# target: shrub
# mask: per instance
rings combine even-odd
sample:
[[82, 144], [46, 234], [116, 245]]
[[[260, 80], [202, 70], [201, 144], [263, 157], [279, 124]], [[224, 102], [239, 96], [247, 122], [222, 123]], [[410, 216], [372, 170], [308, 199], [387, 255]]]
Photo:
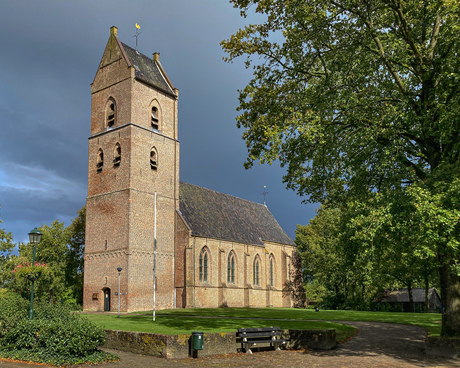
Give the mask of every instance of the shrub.
[[57, 365], [68, 364], [76, 364], [88, 361], [93, 363], [115, 358], [96, 349], [105, 342], [105, 334], [104, 330], [79, 314], [74, 312], [63, 304], [51, 304], [39, 303], [35, 310], [34, 320], [22, 319], [5, 334], [0, 351], [0, 356], [16, 359], [28, 360]]
[[19, 294], [11, 292], [2, 292], [0, 296], [0, 343], [3, 338], [7, 332], [21, 321], [26, 319], [28, 315], [29, 303], [28, 301], [22, 298]]

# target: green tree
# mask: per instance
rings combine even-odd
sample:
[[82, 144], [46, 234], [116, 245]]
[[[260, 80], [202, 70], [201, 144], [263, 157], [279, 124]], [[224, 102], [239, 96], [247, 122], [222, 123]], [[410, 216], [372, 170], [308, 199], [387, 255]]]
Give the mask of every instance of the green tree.
[[290, 276], [283, 286], [283, 295], [285, 296], [289, 295], [293, 303], [293, 308], [306, 308], [307, 304], [306, 292], [305, 292], [303, 276], [302, 267], [302, 258], [298, 251], [293, 251], [291, 261], [292, 267], [290, 270]]
[[[4, 272], [6, 268], [7, 263], [11, 258], [11, 254], [15, 247], [15, 245], [13, 242], [13, 236], [11, 232], [7, 232], [3, 229], [0, 228], [0, 284], [0, 288], [5, 287], [7, 283], [12, 279], [10, 273]], [[3, 223], [0, 218], [0, 224]]]
[[373, 253], [361, 251], [361, 242], [351, 240], [346, 225], [349, 220], [344, 210], [325, 206], [321, 206], [317, 211], [316, 216], [305, 226], [297, 225], [295, 242], [298, 250], [303, 256], [305, 277], [308, 283], [307, 290], [313, 293], [313, 296], [307, 295], [330, 308], [340, 308], [367, 309], [376, 291], [383, 286], [381, 275], [376, 272]]
[[85, 206], [77, 212], [77, 217], [74, 218], [68, 228], [70, 239], [68, 249], [66, 255], [66, 283], [71, 290], [73, 297], [76, 299], [77, 303], [81, 305], [83, 301], [83, 273], [84, 261], [83, 257], [84, 255], [85, 237], [86, 215], [86, 208]]
[[[37, 262], [46, 264], [49, 267], [50, 273], [48, 280], [38, 280], [36, 294], [38, 298], [45, 298], [54, 301], [59, 301], [64, 298], [66, 291], [65, 270], [66, 272], [66, 254], [68, 250], [67, 245], [69, 242], [69, 231], [64, 227], [64, 223], [56, 220], [49, 226], [44, 224], [40, 228], [43, 234], [41, 241], [36, 247], [36, 258]], [[19, 245], [19, 257], [16, 262], [23, 264], [31, 261], [32, 257], [33, 248], [32, 244], [28, 243]], [[17, 280], [16, 288], [20, 288], [23, 290], [28, 290], [29, 280]]]
[[[13, 241], [13, 237], [11, 232], [7, 232], [3, 229], [0, 228], [0, 262], [3, 262], [9, 258], [13, 249], [14, 249], [15, 245], [12, 241]], [[4, 222], [0, 218], [0, 224]]]
[[[246, 26], [221, 44], [228, 55], [227, 62], [242, 55], [248, 55], [246, 66], [254, 65], [254, 77], [240, 93], [238, 125], [246, 130], [243, 134], [249, 152], [246, 168], [256, 161], [270, 163], [277, 160], [288, 169], [284, 179], [288, 187], [316, 202], [344, 203], [358, 199], [364, 202], [378, 192], [392, 200], [393, 192], [408, 191], [411, 187], [424, 188], [432, 199], [427, 199], [436, 209], [437, 218], [440, 222], [447, 202], [433, 199], [442, 182], [443, 193], [452, 193], [454, 179], [459, 177], [460, 119], [459, 109], [460, 67], [459, 51], [460, 7], [454, 0], [374, 0], [230, 0], [246, 16], [250, 8], [264, 16], [264, 23]], [[458, 220], [448, 228], [454, 228], [448, 237], [430, 231], [431, 223], [421, 225], [420, 252], [433, 253], [431, 258], [439, 268], [443, 306], [443, 335], [460, 335], [460, 278], [453, 256], [458, 253]], [[436, 246], [428, 245], [433, 238], [438, 239]], [[418, 198], [414, 193], [410, 198], [415, 205]], [[406, 228], [406, 232], [415, 236], [411, 230]]]

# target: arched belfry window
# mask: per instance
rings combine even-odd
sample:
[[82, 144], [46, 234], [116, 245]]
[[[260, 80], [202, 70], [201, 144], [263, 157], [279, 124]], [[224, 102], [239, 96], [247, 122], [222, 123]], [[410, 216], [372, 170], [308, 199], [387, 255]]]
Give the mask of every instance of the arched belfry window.
[[200, 282], [208, 282], [208, 263], [209, 259], [208, 250], [206, 247], [203, 247], [200, 253], [199, 260], [199, 278]]
[[119, 167], [121, 162], [121, 147], [119, 143], [118, 142], [115, 146], [114, 151], [114, 156], [113, 163], [114, 167]]
[[154, 105], [151, 109], [151, 125], [154, 130], [159, 130], [159, 111], [157, 107], [155, 106]]
[[270, 286], [274, 287], [275, 283], [275, 266], [274, 257], [272, 253], [269, 258], [270, 274], [269, 273], [270, 281]]
[[97, 156], [97, 161], [96, 165], [97, 169], [97, 172], [101, 172], [103, 167], [103, 159], [104, 161], [103, 153], [102, 149], [99, 149]]
[[256, 255], [253, 265], [253, 284], [257, 286], [261, 285], [260, 284], [260, 272], [259, 274], [260, 268], [260, 260], [258, 255]]
[[234, 284], [235, 282], [235, 254], [233, 250], [229, 253], [228, 259], [227, 272], [227, 282], [230, 283]]
[[111, 128], [115, 125], [117, 116], [116, 111], [116, 104], [114, 99], [113, 98], [109, 98], [106, 108], [106, 124], [107, 128]]
[[153, 147], [150, 152], [150, 165], [152, 170], [157, 171], [158, 165], [158, 155], [156, 150], [155, 147]]

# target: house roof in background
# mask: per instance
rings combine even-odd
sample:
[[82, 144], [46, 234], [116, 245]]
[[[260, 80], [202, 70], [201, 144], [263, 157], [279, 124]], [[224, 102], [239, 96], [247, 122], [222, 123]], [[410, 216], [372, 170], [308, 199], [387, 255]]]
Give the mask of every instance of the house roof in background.
[[[382, 297], [375, 300], [375, 301], [382, 302], [392, 303], [393, 302], [409, 302], [409, 294], [407, 288], [396, 290], [385, 290]], [[413, 288], [412, 291], [413, 301], [419, 303], [425, 302], [425, 288]], [[434, 288], [430, 288], [428, 292], [430, 298], [434, 293], [439, 300], [439, 296]]]

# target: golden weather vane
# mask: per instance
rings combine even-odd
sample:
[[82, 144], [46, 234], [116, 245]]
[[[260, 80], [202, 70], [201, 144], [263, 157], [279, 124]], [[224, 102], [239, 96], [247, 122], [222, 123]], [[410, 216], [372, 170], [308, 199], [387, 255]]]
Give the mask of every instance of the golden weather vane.
[[136, 51], [138, 51], [138, 37], [140, 33], [141, 35], [141, 32], [139, 32], [140, 28], [140, 27], [137, 22], [135, 25], [136, 29], [136, 34], [133, 36], [131, 36], [136, 38]]

